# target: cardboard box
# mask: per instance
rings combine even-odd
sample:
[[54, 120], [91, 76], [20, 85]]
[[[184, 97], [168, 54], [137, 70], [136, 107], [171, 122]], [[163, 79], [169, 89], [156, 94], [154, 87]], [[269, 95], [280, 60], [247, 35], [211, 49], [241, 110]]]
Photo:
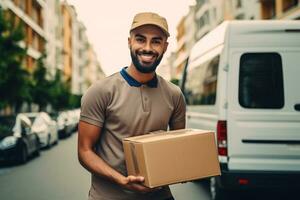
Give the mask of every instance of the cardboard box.
[[144, 185], [151, 188], [170, 184], [220, 175], [220, 170], [214, 133], [210, 131], [191, 129], [180, 129], [182, 130], [170, 131], [164, 131], [157, 133], [152, 133], [140, 136], [127, 138], [123, 140], [123, 144], [128, 175], [142, 176], [145, 177]]

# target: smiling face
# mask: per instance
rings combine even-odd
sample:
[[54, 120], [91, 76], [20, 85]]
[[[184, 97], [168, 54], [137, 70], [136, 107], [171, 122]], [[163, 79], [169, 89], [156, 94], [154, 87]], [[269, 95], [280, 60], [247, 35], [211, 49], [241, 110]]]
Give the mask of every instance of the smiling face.
[[152, 25], [144, 25], [131, 31], [130, 36], [128, 39], [128, 43], [130, 50], [132, 61], [133, 64], [138, 71], [142, 73], [151, 73], [155, 71], [161, 60], [167, 48], [168, 44], [166, 36], [162, 30], [156, 26]]

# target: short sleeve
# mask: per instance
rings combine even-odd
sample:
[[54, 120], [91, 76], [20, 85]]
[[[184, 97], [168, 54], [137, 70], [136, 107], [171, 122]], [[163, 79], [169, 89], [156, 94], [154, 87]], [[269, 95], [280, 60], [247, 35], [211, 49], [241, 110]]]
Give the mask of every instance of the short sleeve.
[[89, 88], [85, 94], [83, 96], [81, 100], [81, 107], [80, 120], [99, 127], [103, 127], [103, 124], [105, 120], [105, 116], [106, 110], [108, 104], [109, 96], [104, 87], [102, 87], [101, 83], [97, 83]]
[[186, 105], [185, 100], [183, 95], [180, 91], [177, 97], [173, 113], [172, 114], [171, 118], [169, 122], [170, 129], [173, 130], [177, 129], [181, 129], [185, 128], [186, 118]]

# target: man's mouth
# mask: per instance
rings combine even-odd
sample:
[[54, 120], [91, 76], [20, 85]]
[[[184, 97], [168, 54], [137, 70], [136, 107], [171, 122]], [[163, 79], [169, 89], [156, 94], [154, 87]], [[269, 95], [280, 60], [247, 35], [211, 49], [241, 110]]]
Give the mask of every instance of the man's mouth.
[[139, 55], [140, 60], [145, 63], [151, 63], [155, 60], [155, 56], [150, 54], [143, 54]]

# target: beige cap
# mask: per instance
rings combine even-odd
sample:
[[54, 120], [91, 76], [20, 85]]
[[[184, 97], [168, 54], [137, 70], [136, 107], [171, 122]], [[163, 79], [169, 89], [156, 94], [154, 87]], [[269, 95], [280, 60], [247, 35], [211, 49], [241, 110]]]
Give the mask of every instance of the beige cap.
[[165, 18], [158, 15], [158, 14], [150, 12], [142, 12], [144, 13], [139, 13], [134, 16], [134, 17], [130, 31], [131, 31], [134, 29], [143, 25], [154, 25], [158, 27], [169, 37], [170, 35], [168, 31], [168, 26], [167, 22]]

